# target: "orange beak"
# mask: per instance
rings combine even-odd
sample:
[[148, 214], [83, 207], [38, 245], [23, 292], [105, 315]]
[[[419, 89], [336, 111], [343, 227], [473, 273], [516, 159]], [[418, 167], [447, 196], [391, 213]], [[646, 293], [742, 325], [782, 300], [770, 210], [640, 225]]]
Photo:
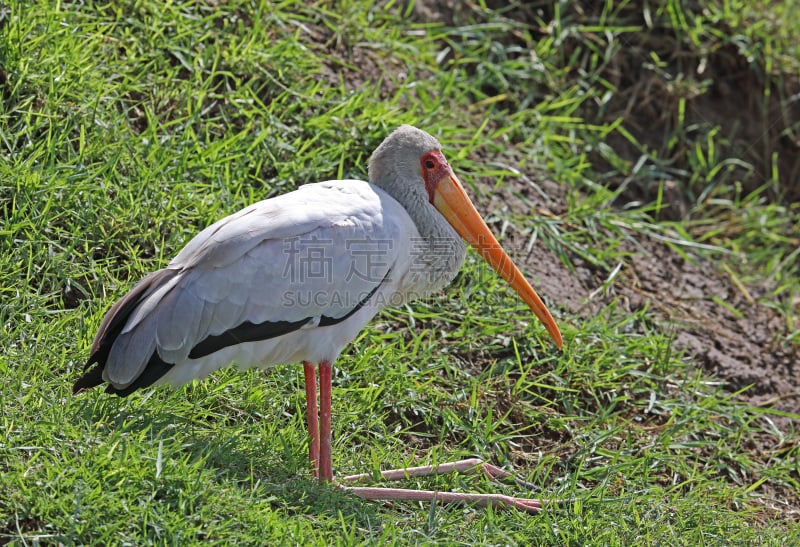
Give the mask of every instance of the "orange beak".
[[538, 295], [502, 248], [472, 203], [456, 176], [447, 167], [447, 174], [435, 182], [432, 194], [432, 203], [464, 240], [474, 248], [494, 270], [498, 272], [528, 305], [536, 316], [543, 324], [559, 349], [564, 341], [558, 327], [549, 311]]

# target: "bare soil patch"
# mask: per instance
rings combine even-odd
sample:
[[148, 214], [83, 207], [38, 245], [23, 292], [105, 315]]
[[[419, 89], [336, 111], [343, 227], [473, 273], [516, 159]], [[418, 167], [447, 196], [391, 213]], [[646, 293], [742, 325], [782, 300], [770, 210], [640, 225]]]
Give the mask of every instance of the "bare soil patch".
[[[787, 332], [786, 319], [768, 304], [770, 289], [767, 285], [740, 285], [716, 263], [701, 257], [688, 261], [666, 243], [642, 233], [631, 233], [621, 248], [629, 253], [613, 283], [602, 290], [609, 274], [576, 256], [571, 258], [575, 269], [565, 267], [556, 254], [536, 244], [528, 255], [518, 252], [527, 246], [527, 236], [508, 229], [503, 244], [516, 251], [515, 261], [536, 280], [537, 289], [553, 306], [566, 310], [580, 321], [598, 314], [613, 301], [616, 313], [635, 312], [647, 305], [654, 323], [646, 326], [652, 332], [654, 325], [673, 337], [673, 348], [691, 359], [707, 373], [722, 382], [722, 388], [751, 405], [795, 413], [800, 403], [800, 377], [798, 347], [785, 342]], [[531, 184], [520, 181], [492, 197], [489, 209], [506, 208], [516, 213], [557, 215], [567, 210], [563, 187], [552, 180], [544, 179], [535, 182], [546, 195], [531, 190]], [[796, 515], [800, 504], [799, 494], [785, 487], [767, 482], [759, 487], [765, 506], [774, 514]], [[774, 453], [777, 448], [773, 436], [752, 437], [750, 451], [753, 455]], [[797, 427], [792, 419], [773, 415], [768, 419], [787, 435]], [[531, 202], [530, 210], [512, 195], [511, 191], [521, 193]]]
[[[537, 278], [537, 288], [550, 302], [578, 317], [591, 317], [614, 301], [620, 313], [636, 311], [647, 305], [659, 326], [674, 337], [675, 348], [693, 359], [709, 373], [724, 381], [726, 390], [734, 392], [747, 388], [741, 397], [751, 404], [772, 406], [794, 413], [800, 393], [800, 372], [797, 367], [798, 348], [783, 341], [787, 333], [785, 319], [780, 312], [760, 302], [768, 300], [770, 286], [742, 286], [716, 263], [701, 257], [688, 261], [665, 242], [643, 233], [630, 233], [619, 247], [627, 257], [613, 283], [604, 290], [600, 290], [610, 274], [576, 256], [571, 258], [575, 269], [565, 267], [556, 255], [537, 244], [528, 255], [515, 257]], [[553, 180], [543, 179], [534, 182], [542, 192], [532, 190], [532, 182], [519, 181], [491, 198], [490, 209], [504, 208], [518, 214], [544, 214], [557, 216], [567, 210], [564, 188]], [[527, 243], [526, 237], [509, 231], [505, 244], [514, 249], [524, 249]], [[511, 193], [523, 194], [531, 204], [531, 211]]]

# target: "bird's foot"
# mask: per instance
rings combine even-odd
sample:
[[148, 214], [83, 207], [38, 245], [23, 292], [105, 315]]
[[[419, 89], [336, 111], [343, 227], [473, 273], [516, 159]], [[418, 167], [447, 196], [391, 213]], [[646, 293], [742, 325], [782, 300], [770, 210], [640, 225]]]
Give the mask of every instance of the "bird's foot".
[[[495, 480], [511, 478], [518, 484], [532, 490], [536, 489], [535, 485], [522, 479], [515, 475], [478, 458], [472, 458], [448, 463], [382, 471], [379, 475], [385, 480], [399, 480], [412, 477], [418, 477], [458, 472], [467, 474], [482, 473], [491, 479]], [[349, 483], [353, 483], [376, 477], [370, 473], [362, 473], [345, 477], [340, 480]]]
[[[377, 500], [401, 500], [424, 501], [447, 503], [473, 503], [481, 506], [512, 507], [531, 513], [536, 513], [542, 509], [543, 502], [537, 499], [518, 498], [496, 494], [478, 494], [443, 492], [420, 490], [341, 486], [346, 490], [364, 499]], [[457, 472], [466, 473], [482, 473], [491, 479], [497, 481], [501, 479], [512, 478], [519, 484], [529, 489], [535, 489], [534, 485], [502, 469], [477, 458], [472, 458], [459, 461], [436, 465], [423, 466], [383, 471], [379, 475], [385, 480], [399, 480], [412, 477], [419, 477]], [[375, 477], [370, 472], [343, 477], [341, 481], [350, 484]]]
[[341, 486], [344, 490], [364, 499], [371, 500], [397, 500], [473, 504], [485, 507], [490, 506], [497, 508], [513, 507], [532, 514], [537, 513], [542, 510], [542, 501], [534, 499], [519, 498], [498, 494], [462, 493], [392, 488], [360, 487]]

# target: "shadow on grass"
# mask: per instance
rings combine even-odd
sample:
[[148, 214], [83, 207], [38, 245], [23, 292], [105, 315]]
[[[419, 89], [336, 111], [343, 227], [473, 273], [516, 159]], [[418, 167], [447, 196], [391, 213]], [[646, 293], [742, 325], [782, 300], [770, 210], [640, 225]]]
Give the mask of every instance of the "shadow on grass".
[[[171, 407], [175, 396], [148, 392], [138, 399], [122, 400], [104, 394], [90, 395], [76, 405], [75, 422], [81, 427], [91, 428], [94, 444], [101, 446], [114, 443], [118, 439], [127, 437], [127, 442], [160, 446], [166, 460], [180, 460], [188, 473], [200, 468], [213, 471], [216, 482], [241, 489], [245, 497], [251, 497], [255, 503], [268, 503], [273, 509], [292, 515], [345, 516], [359, 526], [373, 526], [378, 519], [377, 504], [360, 499], [332, 485], [320, 483], [312, 477], [305, 444], [279, 430], [273, 437], [252, 432], [260, 427], [248, 428], [248, 422], [253, 423], [254, 417], [248, 415], [238, 422], [232, 416], [207, 413], [205, 408], [198, 408], [185, 404], [177, 410]], [[179, 498], [188, 485], [201, 488], [191, 477], [166, 474], [158, 479], [154, 497], [164, 503], [170, 503]], [[290, 419], [282, 415], [279, 420], [283, 422]]]

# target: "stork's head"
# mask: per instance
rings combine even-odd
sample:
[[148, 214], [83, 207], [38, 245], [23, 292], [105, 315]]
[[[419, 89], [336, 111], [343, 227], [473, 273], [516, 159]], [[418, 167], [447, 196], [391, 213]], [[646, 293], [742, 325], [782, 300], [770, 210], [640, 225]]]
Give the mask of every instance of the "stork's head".
[[544, 325], [558, 347], [562, 346], [561, 334], [549, 311], [537, 294], [498, 243], [469, 198], [441, 151], [440, 143], [429, 134], [412, 126], [403, 125], [388, 136], [373, 153], [369, 163], [369, 177], [371, 182], [390, 181], [393, 186], [401, 185], [400, 191], [416, 194], [424, 193], [437, 212], [500, 274], [528, 305]]

